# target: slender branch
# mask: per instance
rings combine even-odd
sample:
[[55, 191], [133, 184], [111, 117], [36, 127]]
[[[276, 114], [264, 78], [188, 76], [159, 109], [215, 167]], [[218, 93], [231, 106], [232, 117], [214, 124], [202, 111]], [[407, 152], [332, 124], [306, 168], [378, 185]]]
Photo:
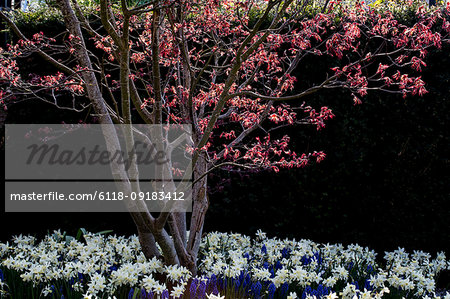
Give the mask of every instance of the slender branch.
[[336, 78], [338, 76], [334, 75], [324, 81], [318, 86], [316, 86], [309, 88], [301, 93], [289, 96], [278, 97], [274, 96], [267, 96], [263, 95], [250, 91], [243, 91], [228, 95], [226, 99], [230, 99], [239, 96], [245, 96], [253, 98], [257, 98], [262, 100], [275, 101], [286, 101], [298, 99], [303, 97], [314, 93], [325, 87], [327, 83]]
[[192, 182], [192, 186], [193, 185], [197, 183], [203, 179], [205, 177], [218, 168], [220, 168], [226, 166], [232, 166], [249, 169], [253, 169], [257, 168], [257, 166], [253, 166], [245, 165], [233, 162], [225, 162], [218, 164], [211, 167], [205, 172], [200, 176]]
[[[37, 47], [35, 47], [35, 51], [45, 60], [53, 65], [60, 70], [67, 74], [74, 75], [76, 71], [74, 71], [68, 67], [66, 65], [62, 64], [46, 53]], [[4, 12], [0, 10], [0, 16], [7, 24], [19, 38], [25, 41], [29, 41], [29, 40], [20, 30], [16, 25]]]
[[123, 48], [127, 48], [128, 45], [123, 45], [119, 35], [118, 33], [110, 22], [111, 19], [108, 7], [108, 0], [100, 0], [100, 9], [101, 21], [104, 27], [107, 32], [118, 46], [123, 49]]

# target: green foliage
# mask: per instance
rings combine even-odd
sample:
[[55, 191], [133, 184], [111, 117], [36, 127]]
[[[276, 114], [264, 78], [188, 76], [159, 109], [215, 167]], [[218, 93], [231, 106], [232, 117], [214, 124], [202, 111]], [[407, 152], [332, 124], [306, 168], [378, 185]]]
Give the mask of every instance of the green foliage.
[[[22, 32], [28, 37], [29, 37], [38, 32], [44, 32], [46, 36], [52, 37], [65, 31], [65, 24], [61, 13], [57, 7], [55, 0], [46, 0], [45, 2], [41, 2], [30, 10], [25, 12], [20, 10], [16, 10], [12, 12], [12, 17], [15, 23]], [[79, 0], [78, 2], [82, 11], [87, 17], [92, 16], [96, 13], [96, 3], [90, 0]]]
[[50, 30], [53, 32], [54, 28], [59, 28], [61, 32], [64, 25], [61, 13], [55, 8], [45, 5], [41, 5], [38, 9], [28, 12], [14, 11], [13, 17], [14, 21], [19, 28], [26, 31], [26, 33], [32, 34], [40, 31], [47, 32]]

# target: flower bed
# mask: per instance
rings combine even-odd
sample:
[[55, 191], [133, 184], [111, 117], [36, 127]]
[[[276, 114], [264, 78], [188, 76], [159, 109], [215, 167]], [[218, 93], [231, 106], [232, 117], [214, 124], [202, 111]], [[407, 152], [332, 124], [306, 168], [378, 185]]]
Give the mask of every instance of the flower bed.
[[377, 259], [375, 252], [357, 245], [340, 245], [320, 244], [307, 240], [289, 240], [269, 239], [260, 231], [254, 239], [238, 234], [210, 233], [204, 237], [200, 250], [199, 267], [200, 276], [193, 277], [185, 267], [164, 265], [158, 258], [147, 260], [141, 252], [138, 238], [87, 233], [74, 238], [57, 231], [38, 242], [33, 236], [15, 236], [10, 243], [0, 244], [0, 283], [1, 297], [26, 298], [37, 298], [41, 297], [58, 298], [201, 298], [224, 296], [228, 298], [408, 298], [440, 297], [450, 298], [450, 293], [436, 290], [435, 280], [439, 272], [450, 269], [450, 264], [442, 252], [433, 258], [427, 253], [416, 251], [410, 254], [401, 249], [385, 253], [384, 259]]

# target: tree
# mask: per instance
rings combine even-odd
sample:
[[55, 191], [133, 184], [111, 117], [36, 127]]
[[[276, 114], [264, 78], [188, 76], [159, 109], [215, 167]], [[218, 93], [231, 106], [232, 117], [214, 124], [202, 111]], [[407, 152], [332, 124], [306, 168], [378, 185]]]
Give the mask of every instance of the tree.
[[[346, 7], [338, 1], [327, 1], [320, 7], [314, 6], [307, 0], [233, 0], [227, 1], [205, 0], [159, 0], [134, 5], [122, 0], [120, 4], [107, 0], [101, 0], [98, 8], [100, 29], [94, 15], [87, 16], [76, 0], [55, 0], [65, 22], [67, 34], [62, 41], [37, 33], [29, 38], [23, 35], [10, 16], [0, 11], [1, 16], [20, 39], [17, 43], [0, 52], [0, 98], [4, 106], [18, 98], [28, 96], [52, 102], [59, 107], [78, 110], [85, 108], [83, 99], [87, 98], [100, 124], [128, 124], [143, 122], [149, 124], [187, 123], [192, 125], [193, 208], [188, 235], [186, 213], [162, 212], [156, 216], [149, 212], [131, 213], [137, 228], [143, 251], [147, 257], [161, 256], [156, 244], [160, 246], [164, 260], [169, 264], [182, 264], [196, 274], [196, 263], [205, 217], [209, 204], [207, 192], [207, 176], [214, 169], [226, 167], [242, 167], [248, 169], [272, 169], [302, 167], [314, 160], [319, 163], [326, 155], [320, 151], [300, 154], [290, 149], [288, 136], [275, 137], [282, 128], [298, 124], [316, 125], [319, 130], [334, 113], [327, 107], [315, 108], [297, 102], [323, 89], [347, 89], [357, 105], [369, 90], [381, 90], [392, 93], [419, 95], [426, 93], [425, 84], [417, 74], [425, 64], [423, 60], [429, 47], [440, 47], [442, 42], [448, 42], [450, 27], [448, 7], [429, 10], [425, 4], [417, 7], [416, 22], [409, 26], [396, 20], [392, 12], [379, 10], [358, 3]], [[314, 55], [336, 57], [335, 66], [313, 86], [303, 86], [292, 73], [305, 57]], [[26, 78], [20, 74], [17, 62], [20, 58], [35, 53], [59, 70], [55, 74]], [[127, 193], [141, 190], [136, 164], [126, 170], [122, 165], [112, 164], [111, 169], [120, 190]], [[117, 134], [106, 125], [103, 134], [110, 151], [120, 150]], [[70, 93], [74, 99], [69, 106], [63, 107], [54, 93]], [[128, 152], [132, 147], [135, 136], [131, 129], [126, 133]], [[162, 131], [154, 133], [151, 138], [163, 140]], [[174, 191], [174, 184], [168, 184], [163, 191]], [[174, 175], [169, 168], [165, 174], [173, 180]], [[91, 39], [96, 49], [90, 47]]]

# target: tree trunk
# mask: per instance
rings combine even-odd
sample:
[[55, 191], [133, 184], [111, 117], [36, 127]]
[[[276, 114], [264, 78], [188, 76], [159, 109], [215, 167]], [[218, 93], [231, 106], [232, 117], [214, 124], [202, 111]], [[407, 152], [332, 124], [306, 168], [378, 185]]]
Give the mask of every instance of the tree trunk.
[[[166, 264], [181, 264], [187, 267], [193, 275], [197, 275], [197, 259], [204, 225], [205, 215], [209, 205], [207, 194], [207, 177], [202, 175], [207, 172], [207, 157], [201, 154], [193, 166], [194, 174], [194, 180], [198, 180], [193, 187], [192, 197], [193, 203], [189, 240], [186, 240], [186, 213], [163, 213], [155, 220], [149, 212], [130, 213], [138, 230], [140, 243], [144, 254], [148, 258], [161, 256], [157, 248], [155, 241], [159, 244]], [[79, 22], [68, 0], [57, 0], [69, 32], [76, 38], [74, 46], [76, 56], [80, 66], [87, 70], [82, 73], [88, 95], [101, 124], [105, 140], [109, 151], [115, 152], [121, 148], [116, 131], [112, 126], [113, 122], [109, 114], [96, 77], [85, 45]], [[136, 172], [127, 173], [123, 165], [113, 163], [110, 168], [116, 181], [117, 188], [128, 195], [133, 191], [138, 192], [140, 187], [129, 180], [129, 175], [138, 177]], [[122, 76], [123, 89], [122, 100], [126, 103], [129, 99], [128, 95], [129, 91], [125, 77], [126, 64], [121, 64], [121, 70], [125, 72]], [[159, 66], [154, 66], [155, 73], [154, 78], [154, 83], [158, 88], [159, 72]], [[161, 191], [175, 191], [174, 185], [169, 184]], [[172, 239], [164, 228], [167, 220], [172, 234]], [[162, 169], [163, 177], [169, 176], [170, 169]], [[155, 123], [160, 124], [160, 113], [156, 113]], [[129, 208], [140, 203], [126, 202]], [[127, 106], [124, 115], [129, 115]], [[153, 46], [158, 45], [157, 40], [153, 42]]]
[[[197, 259], [203, 231], [205, 216], [209, 206], [209, 200], [207, 194], [207, 176], [204, 177], [194, 184], [192, 192], [193, 208], [190, 226], [190, 232], [188, 244], [188, 251], [194, 263], [190, 265], [188, 269], [195, 275], [197, 274]], [[201, 177], [205, 173], [207, 172], [207, 161], [205, 156], [201, 155], [196, 164], [194, 170], [194, 181]]]
[[[140, 225], [135, 220], [135, 224], [137, 228], [138, 232], [139, 239], [142, 251], [147, 259], [152, 259], [150, 258], [156, 257], [159, 259], [162, 257], [156, 245], [156, 242], [154, 237], [150, 229], [143, 227]], [[136, 218], [134, 217], [133, 217], [133, 221]]]
[[[65, 24], [69, 31], [76, 39], [74, 46], [75, 50], [75, 55], [80, 66], [86, 69], [82, 74], [88, 96], [99, 119], [100, 124], [104, 125], [102, 128], [108, 151], [112, 152], [116, 152], [121, 149], [117, 134], [113, 126], [113, 122], [109, 114], [96, 77], [94, 73], [90, 58], [86, 48], [79, 21], [74, 12], [70, 4], [69, 0], [58, 0], [57, 2], [64, 18]], [[142, 243], [144, 252], [150, 256], [158, 256], [158, 252], [156, 249], [155, 238], [163, 250], [167, 263], [178, 263], [173, 244], [164, 229], [154, 229], [153, 219], [149, 213], [130, 213], [138, 229]], [[132, 189], [126, 170], [123, 164], [111, 163], [111, 171], [116, 183], [117, 188], [126, 194], [130, 194], [131, 191], [137, 191]], [[138, 204], [138, 202], [134, 203], [127, 202], [128, 205]], [[153, 235], [148, 234], [153, 229]]]

